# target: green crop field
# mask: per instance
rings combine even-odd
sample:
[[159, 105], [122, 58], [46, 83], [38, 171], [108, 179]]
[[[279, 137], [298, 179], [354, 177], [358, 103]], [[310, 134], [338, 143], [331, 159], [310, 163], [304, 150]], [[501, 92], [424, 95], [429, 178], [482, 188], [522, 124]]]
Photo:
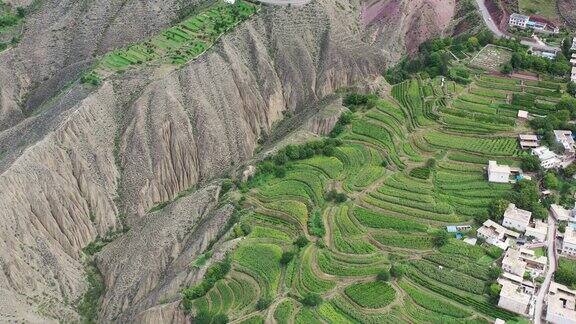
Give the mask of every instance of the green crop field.
[[88, 72], [83, 78], [83, 82], [98, 84], [102, 78], [114, 73], [146, 64], [161, 64], [180, 65], [196, 58], [214, 45], [219, 38], [240, 23], [246, 20], [259, 10], [259, 5], [242, 0], [238, 0], [235, 4], [227, 4], [220, 0], [181, 22], [140, 43], [136, 43], [120, 49], [107, 53], [98, 59], [92, 71]]
[[[279, 323], [372, 323], [425, 322], [448, 323], [488, 323], [497, 318], [516, 320], [516, 315], [497, 307], [485, 292], [490, 283], [495, 251], [483, 246], [472, 246], [452, 238], [444, 245], [438, 246], [434, 237], [439, 229], [450, 224], [470, 224], [476, 216], [486, 215], [493, 200], [504, 196], [513, 189], [510, 184], [488, 184], [484, 172], [488, 159], [516, 166], [522, 153], [517, 146], [516, 110], [522, 107], [536, 111], [548, 111], [551, 107], [539, 102], [538, 97], [555, 88], [557, 84], [531, 83], [495, 76], [475, 75], [471, 86], [461, 87], [449, 82], [442, 86], [438, 79], [414, 79], [392, 86], [391, 97], [375, 99], [366, 107], [357, 109], [352, 118], [335, 140], [326, 140], [286, 148], [259, 165], [259, 174], [237, 192], [243, 197], [239, 205], [240, 225], [227, 235], [229, 239], [239, 238], [229, 253], [231, 268], [224, 276], [209, 277], [196, 286], [184, 290], [186, 310], [194, 314], [202, 310], [216, 316], [224, 314], [232, 321], [274, 319]], [[392, 278], [387, 282], [376, 279], [391, 269], [402, 269], [403, 278]]]
[[537, 15], [545, 17], [549, 19], [554, 20], [558, 18], [556, 5], [556, 1], [544, 0], [519, 0], [518, 5], [521, 13], [527, 15]]

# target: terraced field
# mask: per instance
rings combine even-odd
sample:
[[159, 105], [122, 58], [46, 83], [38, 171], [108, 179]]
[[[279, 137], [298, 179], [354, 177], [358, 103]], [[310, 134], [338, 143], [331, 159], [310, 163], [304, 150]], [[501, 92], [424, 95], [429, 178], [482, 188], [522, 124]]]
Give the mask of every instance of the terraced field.
[[[240, 223], [252, 230], [231, 253], [232, 270], [201, 297], [190, 299], [190, 311], [226, 315], [233, 322], [262, 322], [267, 319], [279, 323], [388, 323], [411, 322], [456, 323], [487, 323], [497, 318], [511, 320], [516, 316], [493, 305], [486, 294], [494, 252], [485, 247], [468, 245], [451, 237], [446, 244], [437, 244], [437, 230], [449, 224], [470, 224], [476, 215], [486, 214], [491, 201], [511, 189], [509, 184], [491, 184], [486, 181], [483, 169], [489, 158], [514, 165], [521, 154], [513, 134], [522, 128], [515, 123], [516, 109], [549, 109], [542, 96], [534, 92], [544, 92], [555, 84], [524, 84], [519, 81], [488, 76], [478, 76], [473, 84], [465, 88], [450, 82], [414, 79], [394, 86], [389, 97], [377, 99], [371, 109], [357, 109], [352, 121], [338, 137], [340, 141], [334, 150], [312, 151], [304, 157], [289, 152], [291, 161], [282, 163], [286, 171], [257, 178], [250, 188], [244, 188], [244, 211]], [[325, 194], [332, 190], [341, 194], [338, 201]], [[517, 96], [530, 97], [530, 102], [512, 102]], [[384, 282], [387, 273], [392, 273], [392, 280]]]
[[219, 37], [230, 30], [238, 24], [244, 21], [259, 10], [259, 5], [245, 1], [239, 0], [234, 4], [228, 4], [220, 0], [209, 7], [184, 20], [180, 23], [141, 43], [137, 43], [121, 49], [105, 54], [96, 64], [93, 70], [83, 77], [85, 82], [98, 82], [101, 78], [120, 71], [124, 71], [132, 67], [145, 64], [169, 64], [176, 65], [183, 64], [198, 57], [215, 44]]

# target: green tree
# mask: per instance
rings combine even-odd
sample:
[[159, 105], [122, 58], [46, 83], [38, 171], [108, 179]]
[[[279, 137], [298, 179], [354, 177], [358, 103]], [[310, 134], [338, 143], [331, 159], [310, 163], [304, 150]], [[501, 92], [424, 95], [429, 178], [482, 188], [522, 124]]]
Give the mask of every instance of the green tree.
[[558, 189], [559, 183], [559, 181], [557, 177], [554, 173], [549, 171], [549, 172], [546, 173], [543, 180], [544, 182], [545, 187], [549, 189], [554, 190]]
[[473, 48], [476, 49], [479, 47], [479, 41], [477, 37], [476, 37], [473, 36], [468, 38], [468, 45]]
[[272, 301], [271, 298], [266, 296], [267, 297], [263, 297], [258, 300], [255, 306], [257, 310], [262, 310], [267, 309], [270, 305]]
[[304, 247], [309, 243], [308, 239], [304, 236], [300, 236], [294, 241], [294, 245], [295, 245], [300, 248]]
[[495, 280], [499, 278], [499, 277], [502, 273], [503, 272], [501, 268], [496, 266], [491, 266], [489, 269], [488, 275], [490, 279], [491, 280]]
[[540, 161], [538, 157], [534, 155], [530, 155], [522, 157], [521, 164], [521, 168], [523, 171], [532, 172], [537, 172], [541, 170], [541, 166]]
[[488, 293], [489, 297], [491, 303], [496, 304], [498, 303], [500, 292], [502, 288], [502, 286], [496, 283], [492, 283], [489, 287], [488, 289]]
[[562, 52], [565, 57], [570, 57], [571, 52], [572, 40], [571, 38], [567, 37], [568, 38], [564, 38], [562, 42]]
[[576, 83], [572, 81], [571, 81], [567, 83], [567, 93], [571, 94], [572, 96], [576, 96]]
[[449, 235], [447, 231], [443, 230], [438, 230], [433, 233], [433, 242], [436, 247], [441, 247], [448, 243], [449, 239]]
[[541, 205], [539, 203], [532, 208], [532, 217], [536, 219], [545, 220], [548, 218], [548, 210]]
[[502, 199], [496, 199], [490, 204], [489, 209], [489, 214], [490, 218], [496, 222], [498, 222], [502, 220], [504, 212], [507, 209], [510, 202], [508, 200]]
[[536, 205], [538, 205], [539, 199], [539, 190], [538, 185], [535, 181], [529, 180], [524, 179], [517, 182], [515, 187], [516, 191], [513, 196], [514, 202], [518, 208], [530, 210], [533, 210]]
[[513, 68], [511, 63], [506, 63], [502, 65], [501, 72], [504, 74], [508, 75], [512, 73], [513, 72]]
[[294, 252], [290, 251], [285, 251], [282, 254], [281, 258], [280, 256], [280, 264], [285, 265], [291, 262], [294, 257]]
[[385, 282], [390, 280], [391, 275], [389, 271], [387, 270], [381, 270], [377, 275], [377, 279], [380, 281], [385, 281]]
[[390, 275], [395, 278], [398, 279], [402, 278], [404, 274], [404, 269], [402, 265], [400, 264], [396, 264], [396, 263], [392, 265], [390, 269]]
[[301, 300], [302, 304], [312, 307], [316, 306], [322, 303], [322, 299], [320, 295], [313, 293], [306, 293]]

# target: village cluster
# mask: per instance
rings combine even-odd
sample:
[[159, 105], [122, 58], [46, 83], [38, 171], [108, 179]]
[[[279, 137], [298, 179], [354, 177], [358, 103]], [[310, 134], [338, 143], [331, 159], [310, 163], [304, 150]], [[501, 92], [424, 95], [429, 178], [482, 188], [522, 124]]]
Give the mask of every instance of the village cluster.
[[[509, 21], [509, 26], [513, 28], [525, 29], [529, 29], [542, 34], [558, 34], [560, 29], [544, 19], [533, 16], [528, 16], [515, 13], [510, 16]], [[535, 34], [531, 35], [535, 41], [532, 43], [524, 43], [530, 46], [531, 52], [535, 55], [547, 58], [551, 60], [555, 58], [561, 49], [557, 47], [548, 45], [544, 42]], [[572, 82], [576, 82], [576, 52], [569, 59], [572, 66], [571, 74], [570, 77]], [[571, 50], [576, 51], [576, 36], [573, 39]]]
[[[567, 224], [564, 233], [549, 230], [549, 224], [537, 219], [533, 219], [530, 211], [521, 209], [510, 203], [504, 213], [501, 224], [489, 219], [477, 231], [477, 238], [468, 238], [463, 241], [476, 245], [478, 238], [505, 251], [502, 263], [502, 274], [498, 280], [502, 287], [498, 305], [503, 308], [525, 316], [532, 316], [539, 291], [535, 281], [542, 281], [550, 267], [549, 260], [556, 262], [557, 256], [576, 257], [576, 207], [570, 211], [557, 204], [551, 204], [550, 213], [553, 217], [552, 222], [563, 222]], [[554, 130], [555, 141], [564, 148], [564, 154], [557, 154], [541, 144], [538, 136], [530, 134], [519, 135], [520, 147], [539, 158], [542, 168], [546, 170], [566, 167], [575, 161], [575, 141], [572, 132], [567, 130]], [[552, 323], [576, 323], [576, 291], [558, 283], [552, 282], [544, 299], [546, 306], [546, 320]], [[521, 169], [499, 164], [495, 161], [490, 161], [487, 167], [488, 181], [496, 183], [507, 183], [525, 179], [531, 179], [531, 175], [523, 173]], [[519, 112], [519, 118], [528, 118], [527, 114]], [[553, 255], [546, 256], [546, 250]], [[458, 232], [466, 229], [458, 227]], [[548, 194], [545, 189], [542, 194]]]

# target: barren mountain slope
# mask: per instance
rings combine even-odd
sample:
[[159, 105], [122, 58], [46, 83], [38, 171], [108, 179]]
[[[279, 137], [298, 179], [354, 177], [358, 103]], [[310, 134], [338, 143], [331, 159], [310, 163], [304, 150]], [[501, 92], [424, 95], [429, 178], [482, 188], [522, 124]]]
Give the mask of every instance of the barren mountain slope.
[[[101, 312], [102, 321], [181, 321], [185, 319], [178, 307], [179, 289], [201, 275], [190, 269], [190, 263], [206, 246], [230, 215], [229, 209], [217, 207], [217, 189], [209, 188], [185, 197], [156, 213], [148, 214], [148, 210], [158, 203], [169, 201], [185, 190], [204, 185], [251, 157], [261, 131], [268, 132], [287, 110], [298, 114], [338, 88], [378, 75], [402, 47], [391, 42], [370, 46], [363, 42], [368, 36], [383, 40], [390, 31], [407, 30], [405, 19], [390, 19], [385, 28], [367, 30], [360, 21], [360, 5], [357, 1], [317, 0], [304, 7], [267, 7], [256, 17], [223, 38], [219, 45], [201, 58], [177, 70], [156, 69], [136, 70], [106, 81], [97, 90], [74, 83], [56, 95], [58, 89], [76, 78], [94, 53], [144, 37], [166, 25], [178, 15], [178, 1], [119, 2], [103, 1], [46, 1], [29, 20], [22, 44], [0, 55], [0, 189], [0, 321], [11, 319], [39, 322], [49, 319], [73, 320], [77, 317], [73, 305], [86, 288], [80, 250], [99, 235], [122, 228], [120, 214], [132, 229], [104, 249], [96, 258], [106, 285]], [[423, 24], [444, 24], [405, 0], [399, 4], [413, 27]]]
[[[80, 71], [88, 66], [96, 55], [100, 55], [111, 49], [142, 39], [168, 26], [186, 9], [209, 0], [194, 0], [190, 1], [176, 0], [128, 1], [124, 0], [118, 1], [99, 0], [95, 1], [80, 1], [65, 0], [61, 1], [43, 1], [27, 20], [26, 26], [21, 42], [18, 47], [0, 54], [0, 83], [4, 85], [0, 90], [0, 131], [19, 122], [43, 101], [52, 96], [67, 83], [77, 78]], [[11, 1], [16, 6], [29, 5], [33, 1]]]

